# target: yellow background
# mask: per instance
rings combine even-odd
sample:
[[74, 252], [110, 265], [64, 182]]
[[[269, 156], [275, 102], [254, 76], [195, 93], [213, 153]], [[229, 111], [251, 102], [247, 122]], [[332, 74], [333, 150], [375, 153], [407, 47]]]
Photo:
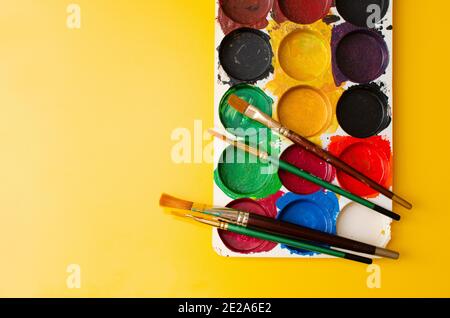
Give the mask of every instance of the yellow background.
[[[402, 252], [400, 261], [381, 260], [382, 289], [368, 289], [366, 267], [341, 260], [310, 260], [232, 259], [219, 257], [212, 250], [210, 228], [179, 221], [164, 214], [158, 206], [159, 195], [164, 191], [202, 202], [210, 202], [212, 198], [212, 164], [176, 165], [170, 161], [171, 133], [177, 127], [193, 128], [194, 119], [203, 119], [205, 128], [213, 125], [214, 41], [214, 1], [76, 0], [82, 10], [82, 30], [69, 30], [66, 26], [66, 7], [71, 2], [59, 0], [3, 0], [0, 7], [0, 296], [60, 296], [64, 297], [103, 296], [146, 297], [152, 296], [279, 297], [335, 297], [450, 296], [449, 254], [448, 249], [450, 218], [448, 182], [448, 125], [449, 121], [448, 82], [449, 67], [448, 26], [442, 15], [450, 8], [449, 1], [395, 0], [395, 189], [416, 204], [412, 212], [395, 207], [405, 218], [394, 226], [391, 247]], [[66, 267], [72, 263], [81, 265], [82, 289], [66, 288]]]

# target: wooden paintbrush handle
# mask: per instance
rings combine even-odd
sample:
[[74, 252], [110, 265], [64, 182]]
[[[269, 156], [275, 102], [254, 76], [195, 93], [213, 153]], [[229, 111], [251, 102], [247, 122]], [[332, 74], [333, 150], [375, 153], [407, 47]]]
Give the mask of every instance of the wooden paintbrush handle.
[[289, 139], [290, 139], [297, 144], [303, 147], [310, 152], [314, 154], [332, 165], [338, 169], [344, 172], [368, 186], [377, 191], [381, 193], [387, 197], [391, 199], [396, 195], [392, 192], [363, 174], [352, 167], [340, 159], [334, 156], [328, 152], [312, 142], [305, 138], [291, 131], [286, 134]]
[[318, 243], [327, 244], [331, 246], [344, 249], [367, 254], [375, 255], [377, 247], [371, 245], [334, 235], [285, 222], [284, 222], [255, 214], [250, 214], [247, 226], [250, 227], [270, 232], [274, 234], [282, 235], [292, 239], [305, 240]]

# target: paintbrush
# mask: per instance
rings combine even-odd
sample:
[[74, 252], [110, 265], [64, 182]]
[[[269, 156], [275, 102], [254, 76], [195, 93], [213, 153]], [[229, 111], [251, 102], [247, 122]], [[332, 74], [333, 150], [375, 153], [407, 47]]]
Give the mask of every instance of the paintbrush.
[[360, 242], [319, 231], [294, 224], [277, 220], [256, 214], [227, 208], [219, 208], [193, 202], [176, 198], [166, 194], [162, 194], [160, 201], [160, 206], [181, 210], [185, 210], [208, 215], [214, 217], [214, 221], [223, 221], [251, 229], [264, 231], [270, 234], [279, 235], [290, 239], [307, 241], [322, 244], [327, 244], [334, 247], [366, 254], [395, 259], [399, 259], [399, 253]]
[[340, 159], [336, 157], [307, 139], [288, 129], [260, 110], [246, 101], [240, 98], [233, 93], [228, 100], [229, 105], [231, 106], [239, 112], [271, 129], [277, 133], [291, 140], [295, 143], [329, 163], [342, 171], [394, 201], [408, 209], [412, 209], [412, 205], [407, 201], [363, 174]]
[[[264, 232], [244, 227], [226, 222], [192, 215], [190, 211], [183, 216], [193, 219], [198, 222], [209, 225], [227, 231], [272, 242], [279, 244], [283, 244], [293, 248], [301, 249], [324, 254], [336, 257], [354, 261], [366, 264], [372, 264], [372, 259], [360, 256], [345, 252], [335, 250], [325, 247], [314, 245], [309, 243]], [[176, 215], [181, 216], [178, 211]]]
[[287, 162], [271, 156], [266, 152], [248, 145], [242, 142], [229, 139], [224, 135], [217, 132], [209, 128], [208, 132], [215, 137], [228, 143], [265, 161], [267, 161], [284, 170], [307, 180], [322, 187], [341, 195], [351, 200], [367, 207], [381, 214], [398, 221], [401, 217], [397, 214], [376, 204], [354, 194], [326, 181], [319, 178]]

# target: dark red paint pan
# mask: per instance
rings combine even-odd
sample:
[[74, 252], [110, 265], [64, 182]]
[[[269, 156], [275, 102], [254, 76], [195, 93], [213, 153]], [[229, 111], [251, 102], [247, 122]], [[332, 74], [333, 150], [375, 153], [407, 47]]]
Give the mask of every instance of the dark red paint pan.
[[[223, 230], [218, 230], [218, 234], [225, 246], [233, 252], [245, 254], [253, 253], [268, 252], [277, 246], [277, 243], [270, 242]], [[269, 217], [273, 217], [269, 211], [261, 204], [251, 199], [244, 198], [233, 201], [228, 204], [227, 207], [243, 211], [257, 214]]]
[[286, 18], [293, 22], [300, 24], [311, 24], [321, 19], [326, 16], [330, 9], [332, 5], [333, 0], [277, 0], [281, 11]]
[[266, 18], [273, 5], [273, 0], [220, 0], [220, 5], [225, 15], [235, 22], [245, 25], [251, 25], [257, 23]]
[[[301, 147], [297, 145], [292, 145], [285, 150], [280, 157], [280, 159], [289, 163], [322, 179], [331, 183], [335, 177], [335, 170], [333, 166]], [[312, 194], [322, 189], [321, 187], [300, 177], [280, 169], [278, 173], [282, 183], [288, 190], [297, 194]]]

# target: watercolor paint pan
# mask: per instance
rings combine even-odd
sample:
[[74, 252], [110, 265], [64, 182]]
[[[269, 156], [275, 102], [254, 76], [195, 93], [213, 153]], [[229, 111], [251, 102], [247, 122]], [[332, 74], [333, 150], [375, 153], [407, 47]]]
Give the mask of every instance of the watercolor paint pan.
[[296, 29], [286, 35], [281, 42], [278, 49], [278, 59], [281, 67], [287, 75], [296, 80], [306, 82], [320, 77], [326, 70], [330, 63], [330, 47], [325, 38], [318, 31], [307, 29]]
[[245, 136], [253, 135], [252, 129], [256, 135], [260, 129], [264, 129], [263, 125], [244, 116], [228, 104], [228, 99], [230, 95], [235, 94], [241, 98], [254, 105], [269, 116], [272, 116], [273, 104], [273, 100], [261, 89], [252, 85], [244, 84], [241, 83], [230, 87], [222, 97], [219, 106], [219, 114], [221, 123], [225, 129], [232, 131], [233, 134], [240, 137]]
[[391, 113], [388, 98], [377, 85], [359, 85], [350, 87], [341, 97], [337, 105], [336, 113], [339, 124], [345, 132], [354, 137], [361, 138], [366, 138], [377, 135], [389, 126], [391, 122]]
[[302, 24], [311, 24], [323, 18], [327, 15], [331, 8], [333, 0], [317, 0], [313, 1], [293, 0], [278, 0], [278, 5], [281, 12], [287, 19], [295, 23]]
[[[218, 230], [218, 235], [227, 248], [237, 253], [248, 254], [262, 252], [268, 252], [275, 248], [277, 244], [254, 238], [250, 238], [246, 236], [222, 230]], [[235, 200], [227, 204], [226, 207], [253, 213], [264, 216], [274, 218], [276, 217], [276, 211], [270, 210], [260, 203], [254, 200], [245, 198]]]
[[[369, 137], [371, 138], [361, 139], [348, 136], [334, 137], [329, 147], [330, 152], [369, 176], [380, 184], [390, 188], [392, 181], [392, 162], [390, 145], [388, 141], [379, 136]], [[337, 178], [341, 187], [357, 195], [364, 197], [372, 197], [377, 196], [377, 192], [369, 187], [350, 177], [341, 171], [337, 171]]]
[[263, 20], [266, 20], [268, 14], [272, 8], [273, 4], [273, 0], [219, 0], [220, 7], [225, 15], [236, 23], [243, 25], [251, 26]]
[[390, 5], [389, 0], [357, 0], [359, 1], [351, 0], [335, 0], [337, 10], [344, 20], [357, 26], [364, 27], [369, 27], [375, 23], [379, 23], [386, 15]]
[[343, 207], [336, 220], [337, 235], [347, 238], [357, 238], [365, 243], [374, 245], [380, 247], [386, 246], [391, 238], [391, 223], [385, 218], [369, 209], [360, 206], [354, 203], [349, 203]]
[[[239, 149], [229, 146], [223, 151], [214, 174], [215, 183], [220, 187], [223, 192], [233, 199], [242, 198], [263, 198], [278, 191], [282, 187], [278, 177], [276, 168], [268, 163], [250, 155]], [[265, 170], [267, 173], [260, 173]]]
[[358, 28], [348, 23], [345, 23], [335, 28], [333, 32], [332, 44], [333, 60], [333, 73], [337, 86], [346, 81], [351, 81], [355, 83], [366, 84], [379, 79], [381, 75], [385, 73], [389, 63], [389, 50], [386, 42], [382, 35], [377, 31], [363, 28]]
[[285, 127], [305, 137], [313, 137], [325, 131], [329, 126], [332, 120], [333, 112], [331, 103], [326, 95], [319, 89], [309, 86], [304, 85], [292, 87], [284, 93], [279, 100], [277, 108], [278, 121]]
[[[289, 193], [277, 201], [277, 206], [280, 211], [277, 216], [277, 219], [286, 222], [299, 225], [330, 234], [336, 234], [336, 220], [339, 213], [338, 197], [333, 193], [319, 191], [309, 195], [298, 195], [291, 193]], [[295, 249], [289, 247], [281, 246], [293, 254], [307, 256], [317, 255], [312, 252]]]
[[[315, 175], [328, 182], [332, 182], [335, 178], [336, 173], [334, 167], [317, 157], [297, 145], [291, 145], [281, 153], [280, 159], [308, 172], [312, 173]], [[306, 180], [283, 170], [279, 170], [278, 173], [280, 181], [285, 188], [291, 192], [298, 194], [303, 194], [303, 195], [315, 193], [323, 189], [321, 187]]]
[[219, 48], [219, 56], [220, 64], [230, 79], [236, 82], [254, 82], [268, 76], [272, 68], [272, 58], [273, 54], [269, 38], [265, 33], [251, 28], [239, 28], [225, 36], [222, 41]]
[[217, 17], [217, 21], [224, 33], [227, 34], [238, 28], [247, 27], [255, 29], [264, 29], [268, 24], [268, 15], [276, 0], [220, 0], [219, 3]]
[[[342, 173], [284, 139], [273, 138], [264, 127], [233, 110], [227, 101], [231, 94], [237, 95], [290, 128], [308, 136], [310, 140], [346, 158], [356, 156], [354, 165], [372, 164], [378, 178], [389, 187], [392, 182], [392, 160], [393, 156], [392, 129], [394, 117], [392, 101], [392, 1], [383, 9], [383, 17], [375, 29], [360, 27], [355, 18], [359, 12], [350, 12], [340, 3], [341, 15], [331, 1], [217, 1], [216, 5], [215, 46], [215, 83], [214, 124], [220, 130], [231, 129], [228, 134], [230, 138], [252, 140], [255, 134], [259, 145], [289, 162], [348, 190], [362, 189], [364, 197], [383, 207], [393, 209], [391, 201], [348, 180]], [[224, 163], [224, 154], [228, 146], [219, 140], [214, 140], [214, 206], [224, 206], [238, 204], [241, 209], [255, 209], [262, 214], [270, 213], [271, 217], [285, 218], [312, 227], [331, 223], [331, 230], [340, 235], [386, 247], [391, 238], [391, 219], [375, 213], [349, 200], [280, 170], [268, 175], [261, 174], [261, 168], [267, 171], [267, 162], [252, 163], [230, 164]], [[293, 251], [280, 245], [272, 246], [266, 250], [254, 242], [245, 243], [245, 237], [231, 243], [217, 230], [213, 230], [213, 248], [219, 255], [231, 257], [262, 258], [294, 258], [298, 259], [329, 258], [328, 256]], [[351, 49], [355, 42], [359, 47], [365, 40], [374, 46], [368, 59], [360, 61]], [[354, 75], [347, 69], [345, 62], [354, 65], [361, 63], [363, 69], [372, 71]], [[312, 6], [299, 12], [291, 8], [308, 4]], [[249, 64], [242, 62], [236, 52], [243, 52]], [[330, 214], [330, 198], [335, 198], [336, 205]], [[359, 115], [366, 130], [357, 125]], [[261, 52], [266, 57], [270, 56], [270, 61], [264, 58], [259, 60]], [[262, 132], [270, 136], [266, 141], [261, 136]]]

